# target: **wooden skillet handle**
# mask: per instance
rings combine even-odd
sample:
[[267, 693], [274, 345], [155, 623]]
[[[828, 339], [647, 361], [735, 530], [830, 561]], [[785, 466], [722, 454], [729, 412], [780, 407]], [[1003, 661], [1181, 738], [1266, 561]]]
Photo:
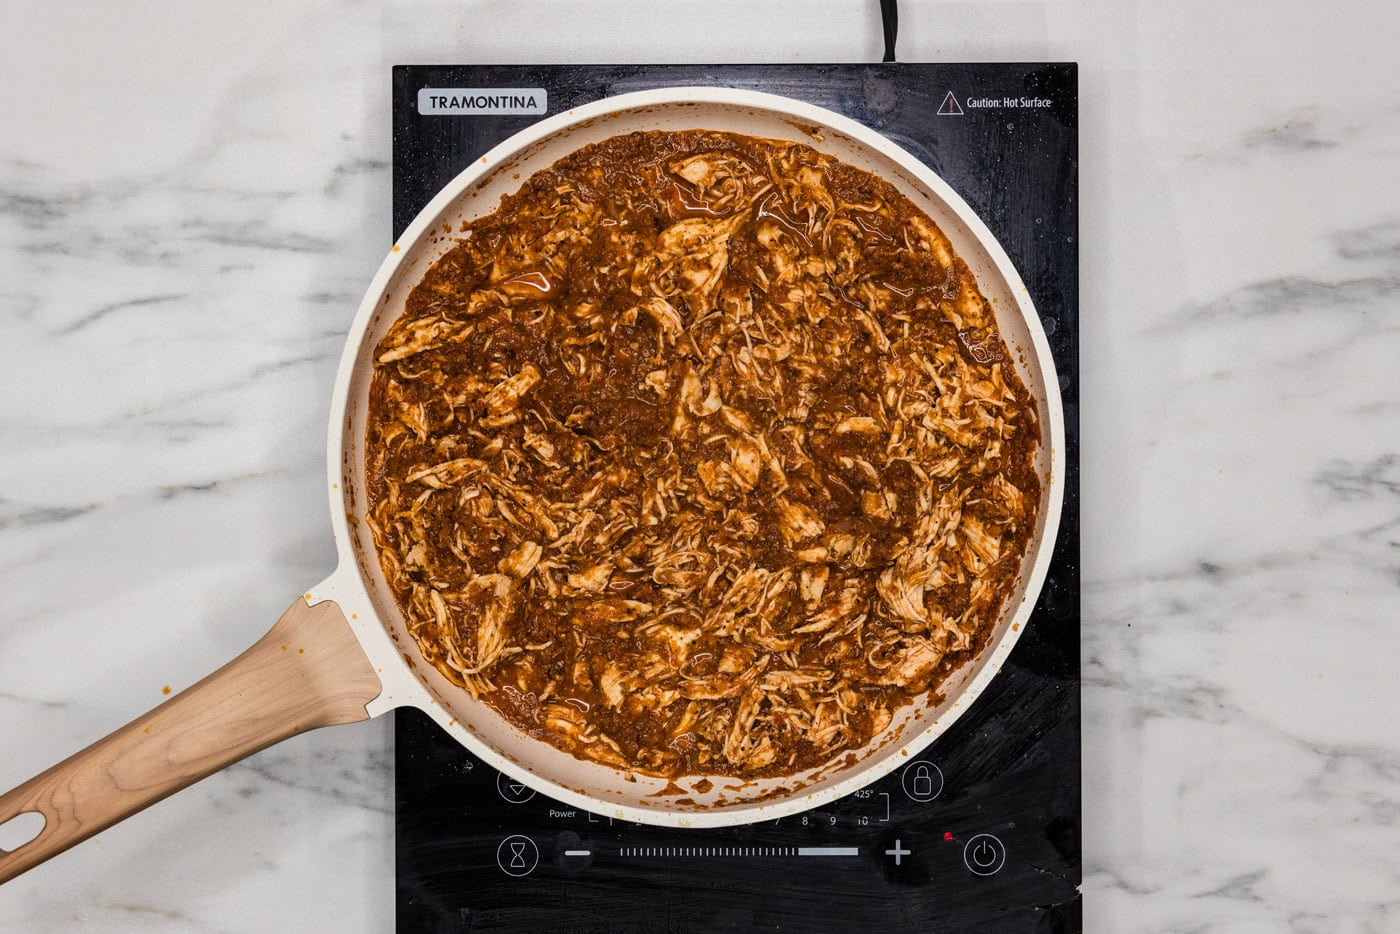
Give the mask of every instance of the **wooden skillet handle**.
[[37, 811], [46, 821], [36, 837], [11, 851], [0, 850], [0, 884], [190, 784], [283, 739], [311, 729], [367, 719], [366, 705], [381, 693], [381, 683], [338, 605], [327, 601], [311, 606], [299, 598], [266, 635], [234, 660], [165, 703], [6, 794], [0, 797], [0, 825], [20, 814]]

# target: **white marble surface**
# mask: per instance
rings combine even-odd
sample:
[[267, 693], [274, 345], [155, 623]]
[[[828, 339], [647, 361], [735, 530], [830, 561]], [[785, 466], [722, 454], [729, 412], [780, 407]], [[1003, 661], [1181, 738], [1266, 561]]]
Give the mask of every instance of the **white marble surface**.
[[[1090, 931], [1389, 932], [1400, 930], [1400, 240], [1400, 8], [1386, 3], [1048, 2], [906, 3], [899, 50], [906, 60], [1060, 59], [1081, 62], [1086, 915]], [[16, 784], [233, 657], [334, 560], [320, 478], [329, 386], [348, 320], [389, 236], [388, 67], [403, 61], [873, 60], [880, 49], [873, 2], [708, 3], [438, 2], [56, 3], [10, 0], [0, 10], [0, 705], [0, 790]], [[391, 751], [385, 722], [304, 735], [203, 782], [0, 889], [0, 929], [7, 931], [384, 931], [392, 928]]]

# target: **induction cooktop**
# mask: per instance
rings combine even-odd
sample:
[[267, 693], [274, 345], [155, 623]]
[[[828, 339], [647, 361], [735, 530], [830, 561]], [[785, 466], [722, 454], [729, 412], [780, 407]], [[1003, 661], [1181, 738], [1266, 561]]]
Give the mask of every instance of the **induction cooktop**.
[[826, 807], [780, 820], [718, 829], [667, 829], [622, 822], [547, 799], [475, 759], [424, 715], [411, 709], [396, 714], [396, 868], [399, 931], [587, 932], [795, 931], [1070, 932], [1081, 930], [1078, 422], [1077, 73], [1074, 64], [884, 64], [872, 65], [400, 66], [393, 70], [393, 217], [396, 236], [443, 185], [490, 148], [535, 121], [601, 97], [661, 86], [716, 85], [782, 94], [840, 112], [894, 140], [947, 181], [985, 221], [1022, 275], [1050, 340], [1065, 410], [1067, 472], [1064, 507], [1050, 570], [1029, 623], [999, 674], [954, 726], [900, 770]]

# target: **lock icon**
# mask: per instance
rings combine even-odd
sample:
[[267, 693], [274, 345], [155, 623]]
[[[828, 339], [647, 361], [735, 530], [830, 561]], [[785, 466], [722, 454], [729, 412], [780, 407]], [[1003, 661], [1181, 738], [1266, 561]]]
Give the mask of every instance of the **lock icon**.
[[920, 760], [908, 765], [903, 774], [903, 784], [908, 797], [915, 801], [926, 802], [935, 798], [941, 793], [943, 786], [943, 777], [941, 771], [931, 763]]

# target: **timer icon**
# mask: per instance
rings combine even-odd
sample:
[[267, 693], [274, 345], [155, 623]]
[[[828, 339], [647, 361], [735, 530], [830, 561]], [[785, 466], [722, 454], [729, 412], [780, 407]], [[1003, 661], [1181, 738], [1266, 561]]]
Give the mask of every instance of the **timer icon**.
[[499, 867], [507, 875], [521, 877], [530, 874], [537, 866], [539, 859], [538, 849], [533, 840], [525, 836], [517, 834], [504, 838], [497, 847], [496, 860]]

